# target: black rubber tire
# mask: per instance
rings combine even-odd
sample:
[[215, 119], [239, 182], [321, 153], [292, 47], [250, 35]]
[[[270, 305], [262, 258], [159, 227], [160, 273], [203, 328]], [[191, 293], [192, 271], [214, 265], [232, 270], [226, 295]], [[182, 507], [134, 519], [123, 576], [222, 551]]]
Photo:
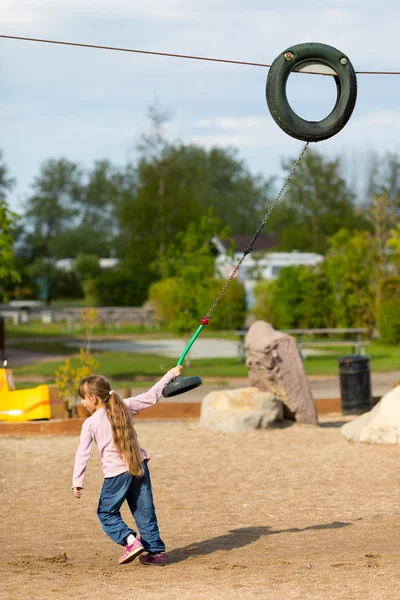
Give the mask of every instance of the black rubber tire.
[[[305, 43], [290, 47], [279, 55], [274, 61], [269, 71], [266, 86], [266, 99], [271, 115], [280, 128], [289, 135], [297, 139], [309, 142], [316, 142], [328, 139], [338, 133], [348, 122], [355, 106], [357, 95], [357, 80], [355, 72], [349, 58], [337, 49], [328, 45], [317, 43]], [[287, 81], [290, 74], [300, 63], [311, 62], [329, 66], [338, 74], [334, 77], [337, 88], [337, 98], [334, 108], [328, 116], [320, 121], [307, 121], [298, 116], [292, 109], [287, 99], [286, 90]], [[284, 57], [289, 51], [294, 55], [290, 61]], [[346, 65], [340, 62], [342, 58], [346, 59]]]

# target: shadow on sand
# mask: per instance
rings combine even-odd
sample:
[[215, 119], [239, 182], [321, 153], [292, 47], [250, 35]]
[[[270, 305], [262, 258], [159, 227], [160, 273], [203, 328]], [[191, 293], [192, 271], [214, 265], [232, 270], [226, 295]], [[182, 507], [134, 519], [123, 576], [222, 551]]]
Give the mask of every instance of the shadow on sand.
[[186, 546], [178, 548], [166, 553], [166, 559], [169, 564], [179, 563], [193, 556], [203, 556], [211, 554], [219, 550], [227, 551], [246, 546], [267, 535], [286, 533], [296, 533], [311, 530], [337, 529], [352, 525], [352, 523], [346, 522], [333, 522], [328, 524], [315, 525], [311, 525], [304, 528], [293, 528], [278, 530], [274, 530], [268, 526], [240, 528], [232, 530], [228, 533], [214, 538], [210, 538], [199, 542], [195, 542]]

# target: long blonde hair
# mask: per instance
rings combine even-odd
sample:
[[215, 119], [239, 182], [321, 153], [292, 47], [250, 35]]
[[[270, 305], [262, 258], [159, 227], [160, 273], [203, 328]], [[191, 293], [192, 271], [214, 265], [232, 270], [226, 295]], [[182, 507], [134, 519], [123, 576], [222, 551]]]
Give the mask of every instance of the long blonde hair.
[[114, 391], [110, 395], [111, 388], [110, 383], [105, 377], [97, 375], [91, 375], [80, 382], [78, 390], [78, 394], [82, 399], [86, 396], [94, 396], [100, 399], [104, 404], [106, 413], [111, 425], [113, 438], [116, 447], [121, 457], [127, 463], [129, 473], [140, 478], [144, 473], [141, 454], [136, 432], [134, 428], [132, 417], [126, 405]]

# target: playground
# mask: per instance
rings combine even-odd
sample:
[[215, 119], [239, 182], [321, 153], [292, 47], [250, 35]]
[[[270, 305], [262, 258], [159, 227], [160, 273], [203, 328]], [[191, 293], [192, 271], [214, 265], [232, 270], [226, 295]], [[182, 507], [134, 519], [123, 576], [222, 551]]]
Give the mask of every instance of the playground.
[[293, 425], [272, 430], [259, 430], [240, 435], [211, 432], [199, 429], [196, 421], [141, 421], [136, 424], [140, 442], [153, 457], [150, 463], [156, 507], [162, 536], [167, 546], [167, 568], [147, 569], [137, 561], [118, 567], [120, 549], [103, 534], [96, 515], [97, 502], [102, 480], [100, 460], [95, 449], [89, 465], [83, 499], [75, 500], [70, 489], [71, 467], [78, 440], [77, 436], [1, 437], [2, 469], [0, 539], [2, 598], [17, 598], [23, 589], [26, 598], [39, 599], [95, 598], [99, 600], [121, 597], [149, 599], [230, 598], [237, 593], [244, 598], [354, 600], [390, 600], [399, 584], [400, 545], [399, 540], [400, 511], [397, 497], [398, 447], [348, 443], [340, 434], [339, 428], [345, 418], [338, 415], [323, 415], [321, 427]]
[[[108, 331], [96, 336], [96, 309], [86, 309], [84, 336], [74, 334], [72, 312], [61, 333], [52, 310], [42, 311], [39, 337], [21, 327], [10, 336], [6, 357], [4, 328], [1, 333], [0, 407], [0, 453], [2, 460], [0, 495], [0, 598], [43, 600], [136, 598], [142, 600], [179, 599], [392, 600], [400, 584], [399, 559], [398, 444], [351, 443], [341, 435], [340, 427], [357, 416], [340, 414], [337, 359], [348, 349], [373, 367], [372, 389], [365, 393], [368, 407], [399, 382], [399, 343], [383, 330], [400, 288], [399, 271], [393, 268], [400, 255], [400, 233], [391, 217], [398, 216], [398, 186], [394, 185], [395, 201], [369, 177], [369, 188], [383, 191], [372, 200], [363, 229], [350, 235], [360, 211], [352, 213], [355, 196], [343, 178], [331, 177], [339, 163], [330, 167], [325, 189], [318, 168], [315, 191], [303, 174], [320, 162], [309, 143], [326, 141], [340, 133], [352, 116], [359, 89], [366, 98], [366, 88], [357, 83], [357, 75], [400, 74], [393, 71], [356, 71], [344, 50], [314, 40], [281, 48], [271, 63], [216, 58], [212, 43], [206, 43], [211, 56], [138, 49], [110, 41], [103, 44], [63, 41], [53, 28], [54, 37], [0, 34], [1, 40], [57, 47], [126, 53], [244, 65], [269, 69], [263, 92], [272, 121], [287, 135], [303, 143], [293, 162], [289, 161], [279, 188], [268, 198], [273, 179], [261, 185], [259, 198], [247, 184], [236, 198], [222, 178], [206, 177], [200, 169], [191, 194], [189, 186], [176, 196], [169, 180], [190, 180], [183, 153], [172, 156], [160, 132], [168, 117], [153, 112], [154, 137], [143, 136], [138, 170], [113, 171], [109, 162], [97, 163], [93, 178], [88, 170], [85, 185], [77, 165], [64, 161], [45, 164], [25, 216], [35, 238], [32, 262], [26, 272], [49, 309], [59, 261], [70, 261], [74, 279], [63, 273], [68, 300], [84, 299], [87, 306], [112, 306], [106, 292], [124, 296], [124, 307], [162, 299], [169, 309], [157, 318], [158, 335], [163, 324], [183, 340], [156, 338], [153, 331], [134, 340], [115, 320], [115, 340]], [[166, 544], [165, 569], [147, 569], [138, 560], [122, 565], [118, 562], [122, 552], [102, 531], [96, 513], [103, 476], [100, 456], [94, 448], [80, 498], [82, 481], [75, 475], [73, 496], [71, 474], [83, 419], [81, 400], [90, 411], [103, 408], [104, 431], [92, 429], [86, 439], [99, 445], [104, 467], [108, 459], [99, 442], [110, 433], [109, 446], [124, 459], [131, 473], [139, 473], [141, 457], [129, 414], [116, 394], [132, 397], [172, 367], [179, 355], [177, 366], [163, 390], [162, 411], [134, 417], [140, 443], [149, 453], [155, 505], [162, 537]], [[232, 316], [236, 304], [244, 312], [247, 288], [232, 292], [246, 256], [251, 253], [264, 227], [283, 196], [299, 187], [303, 193], [292, 196], [290, 211], [275, 212], [268, 226], [275, 233], [281, 221], [281, 244], [286, 234], [291, 252], [311, 248], [321, 257], [321, 270], [307, 270], [266, 294], [263, 308], [269, 316], [285, 296], [294, 296], [293, 308], [298, 309], [296, 286], [307, 291], [295, 328], [299, 338], [263, 344], [263, 336], [244, 348]], [[270, 429], [256, 428], [239, 434], [201, 429], [197, 412], [207, 391], [246, 386], [247, 369], [262, 382], [268, 381], [271, 400], [280, 402], [281, 415]], [[337, 98], [329, 114], [319, 121], [305, 120], [289, 105], [287, 82], [293, 72], [333, 77]], [[230, 266], [222, 285], [216, 274], [212, 227], [221, 228], [211, 217], [214, 194], [225, 218], [236, 214], [235, 226], [241, 235], [250, 224], [247, 204], [254, 198], [252, 236]], [[221, 301], [232, 305], [216, 339], [207, 333], [191, 348]], [[103, 280], [96, 246], [99, 242], [121, 268], [118, 278]], [[12, 255], [12, 238], [17, 220], [3, 203], [11, 259], [4, 273], [15, 284], [19, 277]], [[192, 114], [197, 128], [215, 122], [231, 130], [231, 108], [214, 118]], [[98, 392], [86, 375], [103, 371], [114, 382]], [[82, 255], [55, 260], [58, 243], [60, 255], [84, 245], [90, 265], [82, 269]], [[47, 184], [60, 166], [63, 183], [54, 204]], [[167, 288], [156, 288], [144, 272], [156, 264]], [[136, 518], [143, 509], [143, 538], [156, 519], [138, 500]], [[137, 549], [137, 541], [120, 531], [128, 559]], [[9, 191], [15, 182], [0, 163], [0, 186]], [[313, 421], [305, 420], [301, 401], [293, 407], [291, 394], [312, 406]], [[275, 315], [281, 330], [292, 325], [283, 310]], [[116, 511], [105, 499], [102, 511], [112, 520]], [[350, 332], [365, 332], [371, 339], [341, 337]], [[246, 197], [245, 211], [232, 212], [241, 196]], [[93, 107], [101, 89], [97, 83], [88, 103]], [[281, 148], [268, 131], [268, 143], [277, 154]], [[396, 283], [389, 282], [391, 297], [383, 283], [395, 271]], [[329, 38], [332, 21], [346, 13], [329, 12]], [[84, 154], [85, 129], [80, 127], [78, 138]], [[123, 504], [122, 517], [133, 526], [132, 517]], [[271, 276], [279, 278], [280, 264], [271, 265]], [[95, 230], [98, 239], [93, 247], [85, 244]], [[257, 121], [243, 115], [238, 121], [258, 126]], [[296, 214], [299, 196], [306, 211]], [[163, 559], [146, 546], [156, 557], [147, 557], [148, 563]], [[202, 220], [191, 230], [192, 214]], [[172, 413], [180, 403], [188, 413]], [[336, 232], [331, 228], [332, 214], [338, 222]], [[360, 385], [360, 378], [352, 384], [351, 395]], [[296, 12], [296, 30], [300, 30], [300, 12]], [[81, 296], [70, 293], [79, 284]], [[89, 431], [96, 417], [84, 423]], [[83, 435], [80, 450], [86, 462]], [[246, 136], [235, 136], [245, 146]], [[310, 340], [310, 333], [325, 336]], [[252, 89], [241, 79], [240, 87]], [[364, 357], [367, 343], [371, 357]], [[34, 103], [27, 114], [35, 115]]]

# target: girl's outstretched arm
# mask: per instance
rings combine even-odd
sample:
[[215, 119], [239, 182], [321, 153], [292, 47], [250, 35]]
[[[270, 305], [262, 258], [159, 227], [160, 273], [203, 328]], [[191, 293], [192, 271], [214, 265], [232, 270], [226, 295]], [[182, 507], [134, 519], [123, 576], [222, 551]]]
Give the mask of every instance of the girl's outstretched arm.
[[162, 392], [166, 385], [175, 379], [182, 371], [182, 366], [176, 366], [165, 374], [154, 386], [147, 391], [137, 396], [125, 399], [123, 401], [127, 406], [132, 414], [135, 414], [140, 411], [156, 404], [162, 397]]

